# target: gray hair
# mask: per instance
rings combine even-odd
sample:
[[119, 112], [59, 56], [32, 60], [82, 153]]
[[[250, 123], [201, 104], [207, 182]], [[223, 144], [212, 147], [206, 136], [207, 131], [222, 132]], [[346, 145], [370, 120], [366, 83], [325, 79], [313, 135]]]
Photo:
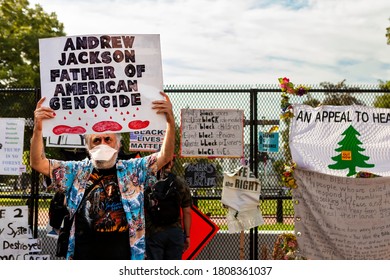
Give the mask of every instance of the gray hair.
[[[86, 149], [89, 150], [91, 135], [96, 135], [94, 134], [85, 134], [84, 137]], [[120, 133], [114, 133], [115, 136], [117, 141], [117, 148], [119, 151], [120, 145], [121, 147], [122, 134]]]

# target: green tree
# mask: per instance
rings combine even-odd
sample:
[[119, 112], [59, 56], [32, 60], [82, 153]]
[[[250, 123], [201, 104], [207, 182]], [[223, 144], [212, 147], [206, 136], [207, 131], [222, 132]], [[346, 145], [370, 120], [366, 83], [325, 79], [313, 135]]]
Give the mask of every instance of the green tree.
[[371, 168], [375, 166], [374, 164], [369, 164], [365, 162], [370, 158], [360, 153], [361, 152], [366, 150], [359, 146], [363, 143], [357, 138], [361, 134], [351, 125], [341, 134], [345, 137], [337, 144], [341, 146], [334, 150], [340, 153], [340, 154], [331, 158], [337, 163], [328, 166], [328, 168], [340, 170], [345, 169], [349, 169], [347, 176], [352, 176], [356, 174], [356, 167], [362, 167]]
[[[376, 97], [375, 102], [374, 100], [373, 106], [379, 108], [390, 108], [390, 97], [388, 94], [384, 94], [384, 95]], [[387, 81], [385, 82], [381, 80], [379, 80], [379, 85], [380, 89], [389, 91], [390, 89], [390, 81]], [[387, 27], [386, 30], [387, 44], [390, 45], [390, 27]]]
[[320, 103], [323, 105], [334, 105], [338, 106], [357, 105], [365, 105], [364, 102], [358, 99], [352, 95], [354, 91], [361, 90], [357, 87], [353, 87], [345, 85], [345, 79], [337, 84], [335, 84], [328, 82], [323, 82], [319, 85], [326, 90], [324, 100]]
[[48, 14], [44, 12], [41, 6], [36, 4], [34, 8], [29, 7], [29, 0], [0, 0], [0, 88], [15, 88], [26, 87], [28, 88], [39, 87], [40, 83], [39, 76], [39, 46], [38, 39], [61, 36], [65, 36], [63, 24], [59, 22], [55, 13]]
[[[374, 101], [373, 106], [379, 108], [390, 108], [390, 96], [387, 92], [386, 94], [379, 96], [376, 97]], [[385, 91], [389, 91], [390, 89], [390, 81], [386, 81], [379, 80], [379, 88]]]

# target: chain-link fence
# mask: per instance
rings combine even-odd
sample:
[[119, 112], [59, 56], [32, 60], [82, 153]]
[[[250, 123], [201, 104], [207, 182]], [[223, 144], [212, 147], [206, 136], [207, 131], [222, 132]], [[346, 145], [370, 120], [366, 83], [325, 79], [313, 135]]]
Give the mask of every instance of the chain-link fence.
[[[165, 90], [172, 100], [177, 127], [180, 127], [181, 109], [232, 109], [243, 110], [245, 118], [244, 135], [244, 156], [256, 176], [260, 179], [262, 187], [260, 198], [260, 206], [265, 224], [256, 228], [237, 234], [229, 233], [226, 220], [227, 209], [220, 203], [222, 187], [223, 172], [233, 170], [242, 164], [242, 159], [232, 158], [209, 158], [195, 159], [177, 157], [174, 172], [183, 177], [185, 163], [203, 161], [217, 166], [216, 185], [205, 188], [199, 187], [191, 189], [195, 205], [221, 228], [217, 234], [199, 255], [196, 259], [241, 259], [270, 259], [276, 237], [281, 233], [294, 230], [294, 211], [289, 190], [283, 187], [280, 176], [282, 167], [286, 160], [285, 140], [288, 124], [280, 120], [281, 106], [281, 92], [278, 85], [240, 85], [238, 86], [166, 86]], [[0, 175], [0, 207], [29, 205], [29, 221], [34, 237], [42, 239], [42, 254], [50, 254], [54, 258], [56, 240], [47, 236], [48, 212], [52, 192], [47, 191], [45, 178], [33, 171], [29, 164], [29, 151], [33, 125], [33, 113], [40, 91], [33, 89], [0, 89], [0, 118], [25, 118], [23, 157], [23, 168], [19, 175]], [[345, 105], [356, 104], [379, 107], [388, 107], [387, 99], [388, 91], [375, 86], [361, 86], [334, 88], [323, 88], [313, 85], [307, 96], [300, 97], [294, 96], [290, 97], [290, 103], [304, 103], [316, 106], [320, 104]], [[278, 152], [260, 152], [258, 148], [258, 132], [268, 132], [275, 125], [279, 125], [280, 143]], [[62, 159], [80, 159], [86, 155], [84, 151], [53, 148], [46, 148], [47, 157]], [[177, 132], [178, 144], [180, 141], [180, 128]], [[124, 143], [125, 148], [129, 145], [128, 141]], [[179, 154], [179, 146], [175, 153]]]

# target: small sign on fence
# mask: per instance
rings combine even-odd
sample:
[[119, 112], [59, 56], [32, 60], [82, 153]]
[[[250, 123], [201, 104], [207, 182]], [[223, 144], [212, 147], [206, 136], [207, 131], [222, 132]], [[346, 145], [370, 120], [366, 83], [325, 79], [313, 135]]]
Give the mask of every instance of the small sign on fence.
[[23, 168], [23, 151], [24, 135], [25, 119], [21, 118], [0, 118], [0, 136], [0, 175], [20, 175], [25, 168]]
[[[50, 259], [50, 256], [46, 255], [35, 255], [42, 250], [41, 240], [37, 239], [31, 238], [31, 233], [29, 232], [28, 221], [28, 206], [10, 206], [8, 207], [0, 207], [0, 260], [17, 260]], [[33, 255], [29, 253], [34, 253]]]
[[215, 164], [211, 163], [200, 162], [192, 164], [186, 164], [185, 169], [185, 179], [187, 183], [190, 187], [204, 187], [204, 188], [216, 186], [216, 181], [217, 175], [216, 168]]
[[181, 109], [181, 138], [180, 151], [182, 157], [219, 157], [230, 158], [243, 156], [243, 148], [244, 144], [243, 139], [244, 111], [231, 109]]

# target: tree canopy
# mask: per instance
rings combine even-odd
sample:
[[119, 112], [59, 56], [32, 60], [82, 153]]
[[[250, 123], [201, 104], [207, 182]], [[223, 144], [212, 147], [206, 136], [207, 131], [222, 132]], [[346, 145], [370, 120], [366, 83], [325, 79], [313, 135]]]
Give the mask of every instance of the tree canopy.
[[28, 88], [39, 87], [40, 83], [39, 66], [39, 38], [45, 38], [61, 36], [65, 36], [63, 24], [59, 22], [55, 13], [46, 13], [41, 6], [37, 4], [33, 8], [29, 6], [28, 0], [0, 0], [0, 88]]
[[[374, 107], [383, 108], [390, 108], [390, 95], [387, 93], [384, 94], [376, 97], [374, 103], [373, 102]], [[380, 89], [385, 90], [390, 90], [390, 81], [385, 81], [379, 80], [379, 85]]]

